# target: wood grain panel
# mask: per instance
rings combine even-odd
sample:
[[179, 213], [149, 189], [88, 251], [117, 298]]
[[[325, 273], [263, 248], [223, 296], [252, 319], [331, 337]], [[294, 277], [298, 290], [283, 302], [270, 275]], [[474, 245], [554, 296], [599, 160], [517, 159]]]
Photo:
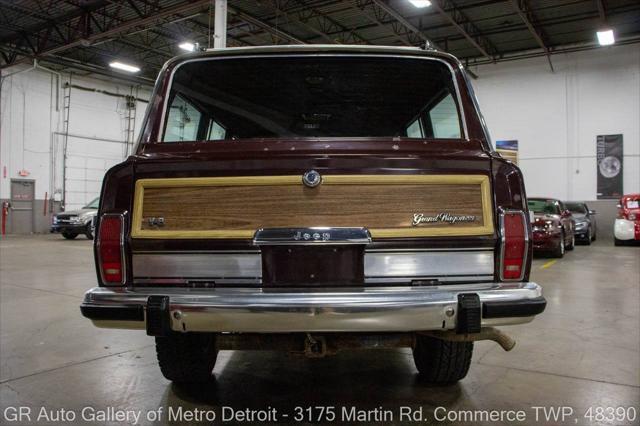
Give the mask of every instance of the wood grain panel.
[[[480, 235], [493, 233], [488, 181], [486, 176], [444, 176], [402, 175], [344, 176], [325, 176], [322, 184], [314, 189], [305, 187], [298, 176], [142, 180], [137, 182], [133, 237], [155, 238], [251, 238], [256, 229], [278, 227], [367, 227], [374, 237], [421, 236], [440, 235]], [[428, 223], [412, 226], [414, 212], [430, 216], [445, 212], [454, 215], [477, 216], [473, 222], [445, 223]], [[147, 220], [152, 217], [164, 217], [164, 227], [151, 226]]]

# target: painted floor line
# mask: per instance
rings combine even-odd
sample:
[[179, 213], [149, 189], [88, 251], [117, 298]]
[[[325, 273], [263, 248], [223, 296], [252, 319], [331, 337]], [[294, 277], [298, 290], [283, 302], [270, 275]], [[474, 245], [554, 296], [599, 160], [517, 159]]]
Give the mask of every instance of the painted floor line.
[[105, 355], [94, 358], [73, 362], [55, 367], [41, 370], [26, 374], [22, 376], [7, 378], [0, 381], [0, 385], [6, 385], [9, 383], [17, 381], [22, 379], [56, 371], [62, 369], [64, 369], [104, 359], [144, 349], [155, 345], [146, 345], [141, 347], [137, 348], [130, 349], [123, 351]]
[[543, 264], [540, 268], [541, 269], [546, 269], [550, 267], [557, 262], [557, 259], [553, 259], [555, 260], [551, 260]]
[[502, 368], [529, 373], [536, 374], [548, 375], [563, 378], [578, 380], [601, 383], [618, 386], [633, 388], [640, 388], [640, 385], [629, 384], [627, 383], [622, 383], [604, 380], [570, 375], [561, 374], [552, 372], [530, 369], [509, 366], [499, 365], [494, 364], [485, 362], [479, 362], [476, 364], [492, 367]]

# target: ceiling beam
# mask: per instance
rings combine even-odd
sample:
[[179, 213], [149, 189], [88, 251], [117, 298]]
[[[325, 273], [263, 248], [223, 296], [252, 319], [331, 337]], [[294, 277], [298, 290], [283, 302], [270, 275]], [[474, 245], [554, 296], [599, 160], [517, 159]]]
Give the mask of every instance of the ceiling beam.
[[495, 62], [495, 56], [499, 54], [498, 50], [487, 38], [482, 36], [481, 32], [471, 20], [450, 0], [432, 0], [432, 6], [462, 35], [484, 56]]
[[251, 15], [239, 8], [228, 6], [228, 12], [243, 21], [259, 28], [266, 32], [289, 41], [295, 44], [305, 44], [307, 43], [293, 35], [275, 27], [264, 21]]
[[[367, 6], [371, 5], [378, 8], [400, 24], [410, 32], [415, 35], [425, 43], [425, 47], [436, 50], [445, 51], [447, 50], [441, 48], [433, 41], [428, 37], [419, 29], [412, 24], [398, 12], [382, 0], [372, 0], [366, 1], [360, 0], [356, 0], [356, 4], [362, 9]], [[472, 70], [466, 69], [467, 73], [474, 79], [478, 78], [476, 74], [471, 71]]]
[[[112, 27], [99, 32], [83, 34], [77, 30], [83, 23], [88, 21], [82, 17], [84, 16], [88, 17], [91, 11], [86, 11], [85, 14], [79, 17], [76, 28], [69, 37], [61, 43], [41, 50], [36, 53], [24, 55], [18, 62], [29, 60], [43, 56], [50, 55], [65, 51], [71, 48], [83, 46], [86, 47], [99, 42], [145, 28], [150, 28], [156, 25], [159, 21], [176, 14], [187, 12], [204, 6], [209, 4], [210, 0], [197, 0], [188, 3], [162, 9], [148, 15], [144, 18], [140, 17], [120, 22]], [[64, 34], [64, 31], [59, 31], [60, 34]]]
[[439, 47], [419, 29], [412, 24], [398, 12], [390, 6], [385, 2], [381, 0], [372, 0], [373, 4], [374, 4], [381, 9], [391, 16], [403, 26], [423, 40], [426, 44], [428, 48], [439, 49]]
[[19, 2], [3, 2], [3, 7], [16, 10], [27, 15], [34, 16], [38, 19], [44, 21], [44, 23], [32, 25], [28, 27], [20, 29], [14, 29], [12, 34], [6, 35], [0, 38], [0, 43], [6, 43], [19, 38], [21, 33], [33, 34], [48, 30], [57, 26], [61, 23], [67, 22], [80, 17], [86, 13], [90, 12], [109, 5], [113, 1], [105, 0], [84, 3], [83, 7], [79, 7], [61, 15], [51, 17], [20, 6]]
[[551, 61], [550, 51], [543, 39], [543, 35], [542, 31], [535, 28], [531, 21], [533, 14], [526, 0], [510, 0], [516, 12], [525, 24], [531, 34], [539, 45], [544, 51], [548, 60], [551, 71], [554, 72], [553, 65]]
[[607, 19], [606, 14], [605, 6], [604, 4], [604, 0], [596, 0], [598, 10], [601, 22], [604, 23], [605, 23]]
[[335, 39], [334, 34], [339, 39], [339, 43], [350, 44], [371, 44], [368, 40], [352, 28], [347, 27], [335, 19], [315, 8], [311, 6], [307, 3], [301, 0], [292, 0], [298, 5], [297, 9], [300, 20], [308, 22], [312, 21], [326, 34], [331, 38]]
[[[373, 16], [364, 9], [365, 8], [359, 9], [354, 3], [353, 7], [360, 11], [369, 21], [376, 24], [379, 28], [387, 29], [388, 25], [382, 22], [382, 20], [375, 16], [375, 10]], [[400, 35], [392, 26], [393, 37], [400, 42], [406, 46], [413, 46], [413, 44], [408, 40]]]
[[338, 42], [332, 38], [324, 32], [316, 28], [301, 20], [294, 16], [292, 16], [294, 12], [290, 15], [289, 13], [285, 11], [280, 8], [277, 1], [270, 2], [265, 2], [271, 10], [275, 12], [276, 17], [283, 16], [287, 21], [292, 22], [312, 33], [322, 38], [330, 43], [335, 44]]

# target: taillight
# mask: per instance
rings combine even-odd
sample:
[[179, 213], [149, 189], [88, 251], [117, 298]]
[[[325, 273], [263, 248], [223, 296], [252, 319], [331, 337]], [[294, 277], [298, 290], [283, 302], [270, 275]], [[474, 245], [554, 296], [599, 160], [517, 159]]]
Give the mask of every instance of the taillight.
[[501, 278], [504, 280], [520, 280], [524, 277], [525, 264], [528, 248], [528, 235], [524, 213], [520, 211], [504, 211], [501, 216], [502, 237]]
[[99, 230], [97, 243], [99, 266], [104, 284], [123, 284], [124, 280], [123, 246], [122, 242], [124, 226], [122, 215], [106, 214], [100, 220]]

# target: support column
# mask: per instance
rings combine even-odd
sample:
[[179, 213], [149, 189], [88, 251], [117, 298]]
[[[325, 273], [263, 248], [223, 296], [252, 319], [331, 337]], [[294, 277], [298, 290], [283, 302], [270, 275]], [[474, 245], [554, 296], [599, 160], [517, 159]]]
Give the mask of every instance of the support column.
[[215, 0], [214, 42], [214, 49], [225, 48], [226, 46], [227, 22], [227, 0]]

